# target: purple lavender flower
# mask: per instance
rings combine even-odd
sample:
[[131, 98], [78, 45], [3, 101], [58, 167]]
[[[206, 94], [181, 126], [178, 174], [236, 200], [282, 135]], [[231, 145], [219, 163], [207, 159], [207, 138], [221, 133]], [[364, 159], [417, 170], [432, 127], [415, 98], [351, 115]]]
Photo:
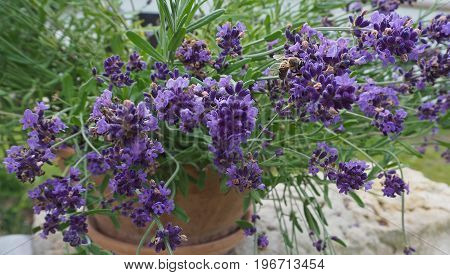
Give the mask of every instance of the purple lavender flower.
[[[350, 110], [356, 98], [356, 81], [349, 76], [351, 65], [355, 64], [357, 57], [351, 54], [352, 49], [348, 47], [348, 39], [341, 38], [335, 41], [325, 38], [322, 33], [316, 31], [305, 24], [298, 33], [291, 32], [289, 27], [286, 31], [285, 57], [289, 65], [285, 74], [279, 74], [282, 80], [280, 90], [288, 90], [288, 100], [286, 101], [283, 95], [270, 96], [278, 101], [275, 105], [278, 112], [292, 106], [298, 116], [304, 121], [320, 121], [327, 126], [337, 123], [340, 119], [339, 110], [344, 109]], [[280, 104], [285, 104], [289, 102], [289, 106], [281, 107]]]
[[69, 229], [63, 233], [63, 240], [64, 242], [68, 242], [73, 248], [82, 244], [87, 244], [87, 240], [85, 236], [88, 231], [86, 220], [86, 216], [82, 214], [75, 214], [69, 217]]
[[359, 27], [360, 23], [366, 25], [366, 30], [358, 30], [354, 32], [359, 41], [359, 50], [365, 50], [372, 49], [378, 58], [382, 60], [384, 64], [393, 63], [395, 62], [395, 57], [398, 57], [405, 62], [409, 60], [417, 60], [418, 54], [422, 52], [425, 47], [417, 45], [421, 31], [412, 27], [413, 21], [408, 17], [402, 17], [394, 12], [385, 15], [377, 11], [372, 14], [369, 27], [363, 17], [364, 13], [355, 20], [350, 19], [354, 26]]
[[324, 251], [326, 248], [326, 242], [325, 242], [321, 239], [319, 239], [313, 242], [313, 246], [315, 247], [318, 252]]
[[403, 129], [403, 123], [408, 113], [402, 109], [396, 109], [395, 114], [390, 112], [389, 110], [384, 110], [376, 114], [374, 118], [375, 118], [372, 124], [380, 130], [384, 135], [395, 134], [400, 134]]
[[255, 122], [258, 111], [253, 105], [254, 103], [248, 89], [243, 89], [243, 84], [240, 80], [234, 87], [223, 82], [218, 84], [223, 88], [224, 95], [229, 94], [221, 98], [215, 99], [215, 103], [216, 107], [209, 112], [206, 116], [206, 125], [209, 130], [209, 134], [212, 139], [212, 144], [210, 148], [215, 157], [214, 162], [219, 171], [225, 171], [233, 163], [242, 158], [242, 152], [240, 148], [241, 143], [245, 143], [255, 126]]
[[254, 235], [257, 231], [256, 227], [252, 226], [253, 227], [245, 228], [244, 229], [244, 235], [246, 236], [250, 236]]
[[24, 116], [21, 121], [23, 125], [23, 129], [28, 129], [32, 130], [28, 134], [28, 148], [23, 146], [12, 146], [7, 152], [7, 156], [3, 162], [9, 173], [16, 173], [17, 178], [24, 182], [28, 181], [33, 182], [36, 176], [40, 176], [44, 174], [42, 167], [45, 163], [49, 163], [55, 156], [52, 151], [52, 145], [57, 141], [57, 135], [63, 131], [67, 127], [58, 117], [48, 118], [44, 117], [44, 111], [49, 108], [44, 103], [40, 102], [33, 110], [34, 111], [28, 109], [24, 112]]
[[430, 101], [428, 102], [426, 102], [419, 106], [418, 111], [418, 116], [420, 120], [423, 120], [436, 121], [440, 112], [440, 109], [438, 104]]
[[158, 119], [167, 121], [170, 126], [180, 121], [180, 129], [184, 132], [190, 132], [199, 125], [204, 109], [202, 102], [202, 98], [195, 94], [193, 86], [189, 86], [189, 79], [184, 77], [179, 77], [175, 79], [169, 79], [166, 84], [165, 88], [159, 91], [154, 101], [155, 107], [158, 113]]
[[205, 41], [192, 39], [188, 39], [183, 41], [182, 45], [177, 49], [176, 54], [177, 58], [182, 62], [187, 69], [192, 71], [194, 75], [204, 78], [204, 72], [202, 72], [203, 67], [209, 63], [211, 59], [211, 55], [209, 50]]
[[382, 191], [384, 196], [394, 198], [398, 195], [401, 196], [404, 192], [409, 193], [409, 185], [404, 183], [404, 181], [398, 176], [394, 170], [389, 170], [389, 171], [382, 173], [378, 174], [378, 178], [382, 178], [384, 177], [383, 187]]
[[218, 45], [222, 50], [219, 55], [218, 59], [216, 61], [214, 66], [217, 70], [227, 66], [225, 59], [228, 56], [234, 57], [238, 56], [242, 54], [242, 47], [240, 41], [244, 35], [245, 27], [241, 22], [237, 22], [235, 26], [232, 26], [230, 22], [227, 22], [221, 26], [218, 26], [217, 29], [216, 40]]
[[415, 81], [417, 81], [416, 86], [421, 89], [425, 88], [425, 83], [429, 83], [434, 84], [437, 79], [443, 77], [448, 77], [450, 74], [450, 60], [449, 56], [450, 52], [450, 48], [447, 48], [447, 51], [444, 53], [433, 51], [426, 51], [421, 57], [418, 61], [418, 63], [420, 70], [420, 76], [415, 79], [409, 74], [405, 74], [405, 80], [410, 82], [414, 84]]
[[328, 146], [325, 142], [321, 142], [317, 144], [317, 148], [313, 152], [311, 157], [309, 160], [309, 173], [316, 175], [319, 171], [319, 167], [322, 167], [326, 172], [334, 168], [336, 162], [338, 158], [338, 152], [336, 148]]
[[262, 250], [267, 248], [268, 244], [269, 246], [269, 241], [267, 235], [264, 233], [260, 233], [257, 239], [257, 243], [258, 249]]
[[131, 196], [135, 195], [135, 191], [142, 189], [144, 185], [147, 181], [147, 175], [141, 168], [137, 171], [130, 169], [122, 169], [114, 172], [114, 177], [109, 180], [109, 187], [115, 192], [121, 195]]
[[108, 140], [121, 140], [125, 142], [132, 140], [136, 137], [148, 132], [156, 130], [158, 128], [156, 119], [151, 114], [144, 101], [135, 106], [133, 102], [126, 100], [122, 103], [111, 103], [111, 93], [107, 90], [103, 92], [102, 96], [97, 99], [90, 117], [90, 122], [96, 125], [90, 128], [90, 132], [94, 135], [102, 135]]
[[105, 173], [111, 168], [103, 156], [95, 152], [91, 152], [86, 155], [87, 161], [87, 167], [88, 171], [94, 175], [101, 175]]
[[130, 71], [122, 72], [122, 67], [124, 66], [124, 62], [121, 60], [119, 56], [112, 56], [105, 59], [104, 64], [104, 71], [103, 76], [109, 78], [110, 82], [110, 87], [109, 89], [111, 90], [113, 85], [119, 88], [121, 88], [127, 86], [132, 86], [130, 85], [134, 82], [130, 77]]
[[154, 71], [155, 72], [150, 75], [151, 80], [154, 82], [159, 79], [160, 80], [166, 80], [169, 74], [170, 70], [168, 69], [168, 65], [160, 62], [156, 62], [153, 66]]
[[234, 187], [238, 188], [240, 192], [250, 189], [264, 190], [265, 186], [262, 182], [261, 176], [263, 171], [260, 168], [257, 163], [253, 161], [248, 161], [250, 162], [242, 163], [242, 168], [232, 163], [231, 167], [226, 170], [226, 173], [229, 178], [227, 182], [227, 187]]
[[42, 211], [55, 211], [62, 215], [68, 210], [75, 210], [85, 205], [85, 201], [81, 193], [85, 192], [85, 188], [81, 184], [75, 183], [79, 181], [79, 171], [71, 169], [69, 177], [55, 177], [47, 180], [29, 192], [29, 197], [33, 200], [34, 204], [33, 208], [35, 213], [38, 214]]
[[144, 70], [147, 68], [147, 63], [141, 60], [141, 56], [136, 52], [133, 52], [129, 57], [129, 62], [127, 63], [126, 70], [130, 72], [132, 71], [136, 72]]
[[187, 240], [186, 236], [181, 234], [182, 230], [179, 226], [174, 226], [170, 223], [169, 222], [163, 230], [157, 230], [156, 235], [153, 240], [149, 245], [151, 247], [155, 246], [155, 251], [158, 253], [167, 249], [166, 244], [166, 240], [172, 251], [175, 251], [178, 246], [180, 246], [183, 241], [187, 241]]
[[397, 93], [394, 89], [387, 87], [382, 87], [370, 84], [363, 86], [363, 92], [359, 95], [358, 102], [357, 102], [361, 110], [368, 116], [372, 117], [376, 115], [379, 111], [390, 108], [399, 104]]
[[[59, 227], [61, 222], [66, 221], [65, 214], [71, 211], [73, 211], [85, 205], [84, 195], [85, 189], [79, 182], [79, 177], [80, 173], [77, 169], [71, 168], [68, 177], [55, 177], [47, 180], [29, 192], [29, 196], [32, 200], [34, 204], [34, 213], [39, 214], [42, 210], [47, 212], [43, 226], [41, 237], [45, 238], [50, 234], [54, 234]], [[64, 236], [64, 240], [74, 245], [79, 245], [78, 240], [75, 235], [84, 233], [84, 220], [79, 220], [83, 218], [71, 217], [69, 231], [71, 231]]]
[[449, 42], [450, 36], [450, 14], [445, 15], [443, 14], [437, 14], [432, 20], [429, 26], [427, 26], [424, 30], [422, 34], [427, 37], [431, 40], [435, 40], [439, 43], [445, 43]]
[[416, 252], [415, 248], [414, 248], [410, 246], [406, 247], [405, 247], [403, 251], [404, 254], [407, 255], [411, 255]]
[[367, 184], [367, 179], [368, 177], [365, 171], [369, 166], [363, 161], [356, 160], [358, 161], [340, 162], [338, 166], [338, 170], [329, 172], [328, 177], [330, 180], [335, 181], [340, 193], [346, 194], [349, 192], [361, 189], [361, 188]]

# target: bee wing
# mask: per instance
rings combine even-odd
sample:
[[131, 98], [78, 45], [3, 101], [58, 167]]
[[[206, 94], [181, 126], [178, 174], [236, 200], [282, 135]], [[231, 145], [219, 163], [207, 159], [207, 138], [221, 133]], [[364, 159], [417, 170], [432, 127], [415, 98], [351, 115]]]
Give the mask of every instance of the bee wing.
[[278, 61], [285, 59], [284, 55], [275, 54], [274, 56], [273, 54], [273, 58]]

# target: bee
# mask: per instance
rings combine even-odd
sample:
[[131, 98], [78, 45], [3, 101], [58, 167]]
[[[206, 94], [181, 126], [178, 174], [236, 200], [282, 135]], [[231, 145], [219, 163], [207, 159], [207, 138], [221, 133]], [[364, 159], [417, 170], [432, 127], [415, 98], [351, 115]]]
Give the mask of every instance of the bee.
[[294, 72], [298, 72], [300, 68], [304, 65], [304, 60], [296, 57], [289, 57], [287, 58], [283, 56], [279, 55], [274, 55], [274, 59], [279, 60], [281, 60], [281, 64], [280, 62], [278, 69], [278, 74], [281, 80], [285, 79], [289, 70], [293, 71]]

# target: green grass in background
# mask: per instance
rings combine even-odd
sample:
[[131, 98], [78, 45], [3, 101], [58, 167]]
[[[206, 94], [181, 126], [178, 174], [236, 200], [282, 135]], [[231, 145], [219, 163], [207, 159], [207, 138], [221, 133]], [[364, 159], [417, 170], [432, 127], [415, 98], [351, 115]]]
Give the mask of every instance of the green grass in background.
[[413, 155], [404, 155], [400, 157], [401, 162], [407, 165], [411, 168], [415, 170], [421, 171], [426, 177], [434, 181], [446, 183], [450, 185], [450, 181], [449, 172], [450, 165], [441, 157], [442, 151], [443, 153], [442, 147], [439, 152], [436, 152], [433, 146], [428, 146], [423, 158], [419, 158]]

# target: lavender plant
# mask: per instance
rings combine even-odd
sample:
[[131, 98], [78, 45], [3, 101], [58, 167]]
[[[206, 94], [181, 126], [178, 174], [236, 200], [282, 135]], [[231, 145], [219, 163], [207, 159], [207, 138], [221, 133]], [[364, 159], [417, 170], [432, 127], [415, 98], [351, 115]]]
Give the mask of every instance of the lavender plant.
[[[403, 209], [409, 185], [402, 180], [402, 165], [396, 156], [404, 152], [421, 156], [408, 142], [415, 136], [427, 136], [433, 128], [445, 127], [448, 120], [448, 76], [449, 16], [441, 15], [428, 22], [416, 22], [395, 12], [399, 1], [371, 1], [378, 10], [367, 12], [361, 3], [359, 8], [347, 8], [348, 21], [326, 16], [329, 6], [322, 6], [314, 1], [302, 1], [296, 12], [283, 12], [277, 0], [240, 7], [256, 12], [258, 16], [237, 18], [232, 13], [240, 3], [214, 1], [214, 11], [200, 18], [195, 17], [204, 8], [192, 0], [158, 2], [161, 20], [157, 34], [159, 47], [155, 48], [137, 33], [129, 31], [125, 34], [135, 47], [128, 55], [120, 53], [105, 59], [103, 68], [93, 68], [91, 79], [83, 85], [78, 103], [63, 112], [52, 112], [52, 107], [40, 102], [33, 110], [27, 109], [21, 121], [24, 129], [30, 129], [26, 146], [12, 146], [3, 164], [23, 182], [30, 182], [45, 173], [45, 165], [51, 165], [58, 151], [66, 145], [77, 151], [63, 175], [49, 179], [29, 192], [36, 212], [46, 212], [45, 223], [38, 229], [43, 237], [62, 230], [65, 242], [73, 246], [88, 245], [86, 217], [94, 214], [127, 215], [136, 226], [148, 228], [138, 248], [147, 245], [171, 253], [188, 238], [177, 225], [161, 223], [161, 215], [176, 215], [173, 194], [187, 185], [185, 165], [192, 164], [200, 168], [211, 164], [224, 177], [223, 188], [244, 193], [244, 209], [252, 207], [254, 212], [251, 221], [239, 221], [245, 235], [255, 237], [256, 248], [263, 249], [269, 245], [268, 236], [257, 227], [258, 210], [266, 196], [277, 201], [276, 208], [288, 253], [299, 253], [293, 241], [295, 234], [306, 231], [318, 252], [333, 253], [333, 243], [344, 244], [343, 240], [328, 231], [322, 208], [332, 206], [328, 194], [332, 188], [364, 205], [357, 193], [370, 191], [374, 180], [381, 179], [382, 195], [390, 198], [401, 197]], [[113, 195], [107, 197], [92, 181], [91, 175], [109, 175], [107, 182]], [[154, 224], [159, 227], [151, 243], [144, 243]], [[405, 237], [405, 254], [415, 252]], [[294, 226], [290, 227], [280, 219], [288, 215]], [[349, 2], [338, 2], [337, 8], [345, 9]], [[278, 185], [285, 185], [281, 200]], [[292, 208], [288, 214], [282, 204], [289, 204]], [[442, 145], [449, 147], [446, 142], [434, 140]], [[313, 20], [308, 11], [318, 16]]]

